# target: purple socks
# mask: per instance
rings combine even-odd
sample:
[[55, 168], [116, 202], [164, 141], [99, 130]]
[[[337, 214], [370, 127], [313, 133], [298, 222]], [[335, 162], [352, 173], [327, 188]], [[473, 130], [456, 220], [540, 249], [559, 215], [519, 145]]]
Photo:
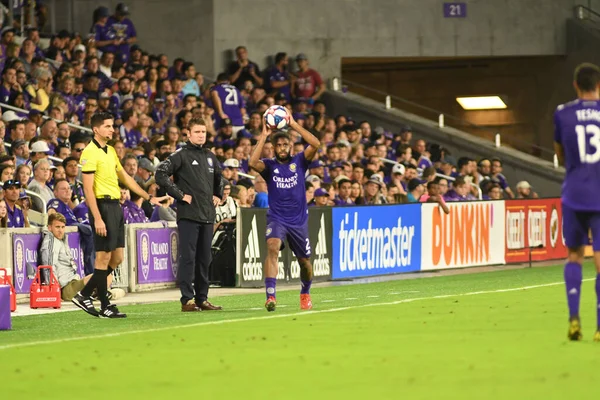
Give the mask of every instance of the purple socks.
[[595, 287], [596, 294], [597, 298], [597, 322], [598, 330], [600, 330], [600, 274], [597, 274], [596, 278]]
[[[582, 276], [582, 267], [579, 263], [569, 262], [565, 265], [564, 272], [564, 276], [566, 287], [568, 305], [570, 318], [579, 317], [579, 309], [581, 292]], [[599, 293], [599, 287], [600, 289], [597, 277], [596, 286], [596, 293]]]
[[302, 285], [300, 294], [309, 294], [312, 282], [312, 280], [308, 280], [310, 281], [301, 281], [301, 285]]
[[276, 297], [276, 278], [265, 278], [266, 294], [267, 299], [270, 297]]

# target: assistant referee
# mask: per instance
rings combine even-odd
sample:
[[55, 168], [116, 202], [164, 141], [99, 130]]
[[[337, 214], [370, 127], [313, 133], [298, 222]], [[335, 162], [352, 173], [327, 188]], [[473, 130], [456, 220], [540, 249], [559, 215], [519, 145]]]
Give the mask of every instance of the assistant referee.
[[[84, 150], [81, 155], [83, 187], [88, 208], [91, 227], [94, 232], [94, 241], [96, 253], [95, 268], [91, 278], [83, 289], [72, 299], [73, 303], [92, 316], [104, 318], [125, 318], [126, 314], [121, 313], [115, 305], [110, 304], [107, 295], [107, 276], [122, 263], [125, 243], [124, 232], [124, 217], [119, 202], [120, 194], [119, 181], [143, 198], [149, 201], [155, 205], [159, 205], [159, 199], [154, 198], [146, 192], [124, 171], [114, 148], [106, 143], [112, 139], [114, 128], [114, 117], [109, 113], [102, 112], [94, 114], [91, 119], [91, 123], [94, 135], [93, 139]], [[91, 296], [95, 288], [101, 304], [100, 312], [94, 307]]]
[[220, 203], [222, 195], [222, 171], [218, 159], [205, 145], [207, 137], [207, 128], [204, 120], [200, 118], [192, 118], [188, 124], [189, 134], [188, 142], [179, 150], [172, 154], [156, 168], [155, 177], [157, 184], [177, 200], [177, 218], [181, 256], [177, 276], [177, 282], [181, 292], [181, 311], [186, 312], [220, 310], [223, 308], [212, 304], [208, 301], [209, 280], [208, 276], [209, 268], [212, 259], [211, 250], [214, 223], [216, 215], [215, 207]]

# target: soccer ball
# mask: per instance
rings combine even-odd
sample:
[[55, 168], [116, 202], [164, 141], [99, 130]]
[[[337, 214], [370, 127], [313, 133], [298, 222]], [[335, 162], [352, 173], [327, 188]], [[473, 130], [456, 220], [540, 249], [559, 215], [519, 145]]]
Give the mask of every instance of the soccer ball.
[[288, 126], [290, 119], [289, 113], [285, 107], [278, 105], [273, 105], [265, 112], [264, 117], [265, 122], [268, 127], [273, 130], [279, 130], [283, 129]]

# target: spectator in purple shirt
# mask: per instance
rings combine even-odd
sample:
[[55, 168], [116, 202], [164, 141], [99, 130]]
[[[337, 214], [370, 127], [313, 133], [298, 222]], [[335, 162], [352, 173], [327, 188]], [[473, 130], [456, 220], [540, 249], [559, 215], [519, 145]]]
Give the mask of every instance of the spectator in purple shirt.
[[458, 176], [454, 182], [452, 187], [443, 197], [446, 202], [451, 201], [468, 201], [473, 199], [469, 197], [469, 189], [470, 191], [469, 185], [464, 176]]
[[272, 94], [283, 93], [288, 102], [291, 101], [291, 84], [292, 80], [288, 71], [288, 58], [287, 53], [281, 52], [276, 54], [275, 61], [275, 65], [270, 68], [266, 71], [266, 75], [265, 84], [267, 92]]
[[503, 168], [502, 161], [498, 158], [491, 158], [491, 170], [492, 178], [497, 181], [502, 190], [507, 193], [509, 198], [514, 198], [515, 196], [508, 183], [506, 177], [502, 173]]
[[0, 101], [4, 103], [8, 103], [10, 99], [12, 93], [23, 91], [20, 87], [17, 82], [17, 75], [16, 71], [13, 67], [9, 66], [4, 69], [2, 75], [2, 83], [0, 86]]
[[114, 16], [109, 17], [107, 24], [109, 31], [109, 37], [114, 38], [116, 42], [105, 50], [114, 52], [117, 58], [122, 63], [127, 63], [129, 59], [131, 45], [137, 42], [137, 33], [133, 23], [128, 17], [129, 13], [128, 6], [123, 3], [117, 4]]
[[338, 195], [334, 199], [334, 204], [337, 206], [343, 206], [354, 205], [354, 201], [350, 198], [351, 186], [351, 181], [345, 176], [339, 176], [337, 182], [338, 191]]
[[126, 147], [131, 149], [137, 147], [142, 141], [142, 136], [140, 132], [136, 130], [136, 127], [138, 122], [138, 118], [136, 114], [132, 108], [123, 112], [121, 116], [123, 123], [119, 129], [121, 139], [124, 143]]
[[216, 84], [211, 90], [211, 98], [215, 112], [215, 127], [218, 128], [222, 126], [224, 120], [228, 119], [232, 122], [234, 137], [240, 130], [244, 129], [245, 102], [239, 90], [234, 86], [229, 83], [227, 74], [222, 73], [218, 75]]
[[134, 192], [130, 192], [130, 200], [125, 200], [121, 205], [124, 215], [124, 219], [126, 224], [135, 223], [145, 223], [150, 221], [145, 214], [144, 210], [142, 208], [143, 199], [138, 195]]
[[27, 211], [24, 212], [17, 204], [20, 196], [20, 182], [13, 180], [9, 180], [3, 183], [4, 194], [5, 192], [4, 198], [7, 208], [7, 215], [8, 219], [7, 223], [7, 227], [10, 228], [29, 227], [29, 221], [27, 217]]

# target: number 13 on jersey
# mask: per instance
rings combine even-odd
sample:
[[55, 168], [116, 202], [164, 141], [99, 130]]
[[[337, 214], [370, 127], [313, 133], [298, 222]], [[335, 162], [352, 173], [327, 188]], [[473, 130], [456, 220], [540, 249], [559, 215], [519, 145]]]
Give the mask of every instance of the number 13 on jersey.
[[[600, 127], [591, 124], [589, 125], [576, 125], [575, 130], [576, 130], [580, 160], [582, 164], [593, 164], [600, 161]], [[588, 152], [588, 141], [589, 143], [589, 148], [590, 152]]]

